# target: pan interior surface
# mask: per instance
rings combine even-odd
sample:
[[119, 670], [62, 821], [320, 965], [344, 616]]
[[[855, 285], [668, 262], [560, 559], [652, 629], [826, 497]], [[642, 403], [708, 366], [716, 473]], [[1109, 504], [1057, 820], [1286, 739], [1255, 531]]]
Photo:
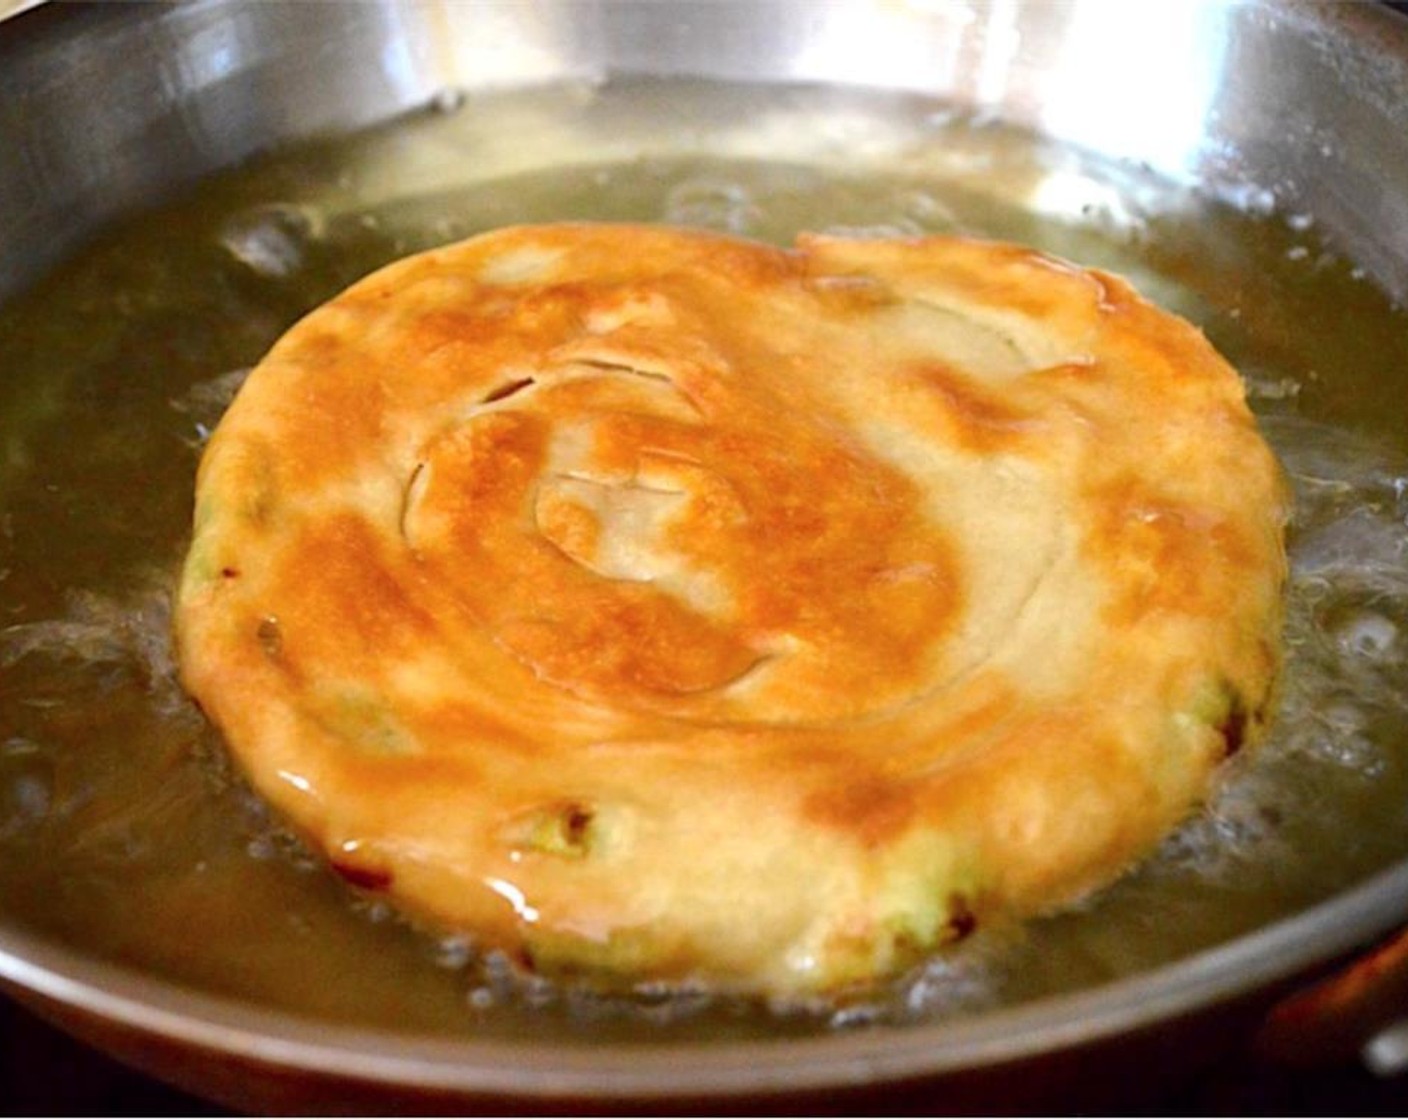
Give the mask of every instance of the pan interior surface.
[[[932, 100], [817, 87], [769, 88], [695, 81], [621, 80], [450, 99], [353, 138], [306, 145], [204, 183], [189, 197], [119, 225], [0, 313], [0, 350], [10, 356], [3, 412], [6, 565], [0, 591], [7, 624], [0, 634], [0, 887], [9, 923], [89, 956], [220, 995], [333, 1023], [462, 1039], [586, 1044], [802, 1038], [860, 1026], [913, 1027], [1073, 993], [1177, 961], [1296, 913], [1393, 864], [1408, 853], [1408, 571], [1408, 448], [1390, 420], [1408, 345], [1403, 313], [1305, 219], [1245, 198], [1237, 206]], [[404, 254], [505, 224], [560, 219], [652, 221], [701, 226], [783, 243], [801, 229], [884, 235], [954, 232], [1016, 240], [1130, 277], [1147, 295], [1198, 323], [1244, 374], [1252, 402], [1297, 491], [1283, 708], [1274, 738], [1257, 759], [1235, 761], [1214, 803], [1171, 838], [1154, 859], [1072, 914], [982, 934], [886, 988], [833, 1001], [764, 1006], [693, 992], [644, 991], [619, 999], [523, 979], [464, 939], [427, 936], [327, 874], [241, 784], [200, 715], [176, 685], [168, 636], [170, 591], [186, 539], [193, 470], [203, 443], [247, 369], [296, 317], [369, 270]], [[673, 140], [652, 107], [665, 102], [699, 131]]]

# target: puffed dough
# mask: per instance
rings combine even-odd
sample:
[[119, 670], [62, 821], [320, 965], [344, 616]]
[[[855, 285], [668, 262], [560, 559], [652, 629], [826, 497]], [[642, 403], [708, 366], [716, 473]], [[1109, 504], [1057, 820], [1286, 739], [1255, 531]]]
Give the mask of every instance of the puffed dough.
[[1052, 910], [1117, 877], [1206, 796], [1222, 758], [1261, 736], [1278, 667], [1285, 502], [1280, 472], [1246, 408], [1239, 378], [1193, 327], [1140, 299], [1124, 281], [1009, 245], [958, 239], [860, 240], [803, 235], [792, 251], [665, 227], [568, 225], [506, 229], [400, 261], [361, 281], [296, 324], [251, 375], [209, 444], [198, 479], [194, 537], [179, 591], [177, 630], [182, 676], [256, 786], [355, 885], [385, 891], [430, 928], [459, 930], [543, 973], [609, 985], [683, 980], [771, 994], [827, 991], [884, 976], [992, 918]]

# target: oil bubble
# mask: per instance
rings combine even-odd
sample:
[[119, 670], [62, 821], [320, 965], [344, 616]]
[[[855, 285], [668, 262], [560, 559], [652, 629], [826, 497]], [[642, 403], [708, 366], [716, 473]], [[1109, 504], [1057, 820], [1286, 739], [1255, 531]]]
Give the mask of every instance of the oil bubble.
[[0, 756], [0, 838], [7, 839], [27, 833], [42, 825], [52, 812], [55, 801], [55, 774], [52, 760], [35, 745], [32, 751], [16, 751], [13, 739]]
[[246, 212], [229, 220], [218, 235], [220, 243], [235, 260], [259, 277], [274, 280], [287, 279], [305, 266], [309, 243], [316, 236], [315, 221], [306, 210], [294, 206], [273, 205]]
[[669, 191], [665, 201], [665, 220], [673, 224], [702, 227], [742, 234], [752, 229], [759, 216], [759, 208], [747, 189], [740, 184], [721, 179], [697, 178], [682, 182]]
[[433, 961], [438, 967], [452, 971], [460, 970], [468, 966], [474, 956], [473, 944], [467, 937], [451, 935], [440, 939], [434, 943]]
[[953, 228], [958, 225], [958, 220], [952, 208], [928, 191], [916, 189], [901, 192], [898, 200], [905, 218], [914, 223], [918, 223], [928, 231]]
[[1354, 615], [1339, 626], [1335, 636], [1342, 650], [1349, 654], [1381, 661], [1392, 656], [1398, 644], [1399, 631], [1393, 621], [1377, 613], [1366, 611]]
[[1301, 394], [1301, 384], [1293, 377], [1263, 377], [1244, 372], [1244, 381], [1249, 400], [1255, 401], [1274, 402], [1294, 401]]
[[477, 987], [470, 990], [467, 997], [467, 1001], [472, 1008], [478, 1011], [486, 1011], [493, 1007], [497, 1002], [494, 992], [489, 987]]

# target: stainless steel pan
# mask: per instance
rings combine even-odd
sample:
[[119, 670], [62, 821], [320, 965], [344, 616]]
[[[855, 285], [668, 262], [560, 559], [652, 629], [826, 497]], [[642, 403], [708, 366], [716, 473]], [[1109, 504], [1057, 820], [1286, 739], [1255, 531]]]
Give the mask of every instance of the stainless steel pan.
[[[268, 149], [316, 135], [349, 131], [460, 91], [646, 74], [776, 84], [823, 83], [909, 93], [979, 110], [1221, 198], [1245, 200], [1313, 222], [1327, 243], [1394, 299], [1408, 293], [1408, 23], [1384, 7], [1261, 2], [1136, 5], [1084, 0], [1063, 4], [929, 0], [568, 0], [314, 4], [197, 0], [179, 5], [41, 5], [0, 21], [0, 298], [22, 292], [111, 219], [158, 204], [193, 183]], [[447, 1037], [342, 1025], [204, 991], [150, 971], [110, 963], [8, 918], [0, 898], [0, 979], [25, 1002], [134, 1065], [237, 1108], [280, 1111], [372, 1109], [758, 1107], [835, 1110], [866, 1103], [937, 1110], [1101, 1107], [1168, 1086], [1257, 1023], [1287, 990], [1393, 931], [1408, 915], [1408, 861], [1286, 919], [1146, 972], [1085, 990], [929, 1022], [849, 1031], [820, 1028], [737, 1042], [644, 1036], [624, 1041]], [[1408, 403], [1408, 377], [1389, 384], [1344, 385], [1388, 402]], [[670, 105], [661, 104], [651, 135], [671, 130]], [[714, 120], [696, 140], [707, 147], [728, 122]], [[1376, 1051], [1392, 1066], [1392, 1038]]]

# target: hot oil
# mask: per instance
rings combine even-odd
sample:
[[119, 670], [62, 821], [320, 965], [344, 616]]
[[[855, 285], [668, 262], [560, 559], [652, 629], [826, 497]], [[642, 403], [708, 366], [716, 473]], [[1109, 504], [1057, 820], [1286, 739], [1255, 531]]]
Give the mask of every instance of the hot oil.
[[[1400, 429], [1408, 319], [1297, 215], [1211, 201], [1124, 166], [1100, 162], [925, 101], [822, 90], [776, 91], [682, 83], [623, 83], [458, 99], [357, 138], [303, 147], [207, 182], [189, 198], [117, 226], [0, 315], [0, 893], [6, 918], [96, 954], [210, 990], [342, 1021], [492, 1037], [656, 1037], [663, 1021], [678, 1038], [810, 1032], [827, 1023], [914, 1021], [1066, 991], [1167, 962], [1294, 912], [1408, 855], [1408, 453]], [[1167, 841], [1154, 859], [1073, 913], [1005, 931], [987, 931], [860, 1004], [759, 1009], [698, 994], [608, 999], [522, 981], [463, 941], [424, 936], [328, 876], [246, 789], [176, 681], [169, 640], [169, 591], [186, 543], [194, 473], [202, 445], [249, 366], [301, 315], [371, 269], [407, 253], [506, 224], [571, 219], [677, 222], [785, 243], [800, 229], [879, 234], [962, 233], [1008, 238], [1127, 275], [1152, 299], [1195, 320], [1244, 374], [1252, 401], [1296, 488], [1283, 712], [1272, 741], [1256, 758], [1235, 760], [1211, 806]]]

